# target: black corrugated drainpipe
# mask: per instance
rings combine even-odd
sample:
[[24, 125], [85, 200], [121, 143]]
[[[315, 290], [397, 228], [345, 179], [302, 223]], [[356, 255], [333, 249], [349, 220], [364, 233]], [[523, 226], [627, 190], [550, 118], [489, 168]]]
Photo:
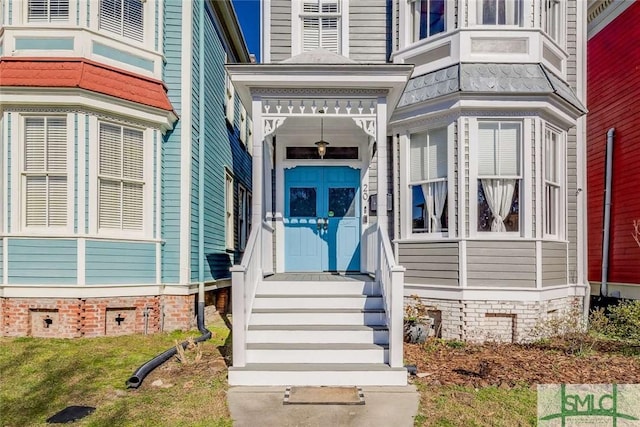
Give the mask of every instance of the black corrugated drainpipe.
[[[176, 347], [172, 347], [148, 361], [139, 367], [126, 382], [127, 388], [138, 388], [144, 379], [149, 373], [172, 357], [177, 353]], [[211, 339], [212, 333], [204, 325], [204, 300], [200, 300], [198, 303], [197, 316], [197, 326], [202, 335], [193, 340], [197, 343]], [[186, 340], [180, 344], [183, 349], [187, 347], [188, 342]]]

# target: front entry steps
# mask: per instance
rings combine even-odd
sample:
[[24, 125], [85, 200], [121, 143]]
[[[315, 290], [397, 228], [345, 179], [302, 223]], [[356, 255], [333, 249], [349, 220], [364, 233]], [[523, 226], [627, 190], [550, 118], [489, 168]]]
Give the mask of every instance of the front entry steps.
[[327, 280], [265, 280], [258, 285], [247, 333], [246, 366], [229, 368], [229, 385], [277, 386], [281, 385], [310, 386], [335, 385], [386, 386], [407, 384], [407, 374], [405, 368], [392, 368], [388, 365], [389, 355], [389, 336], [383, 302], [378, 284], [368, 276], [331, 277]]

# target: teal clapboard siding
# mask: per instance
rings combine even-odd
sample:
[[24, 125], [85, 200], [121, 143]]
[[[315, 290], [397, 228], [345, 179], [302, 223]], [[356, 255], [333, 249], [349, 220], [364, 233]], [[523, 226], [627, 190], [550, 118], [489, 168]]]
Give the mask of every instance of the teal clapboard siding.
[[156, 244], [144, 242], [129, 242], [94, 240], [86, 240], [86, 260], [85, 271], [87, 284], [155, 284], [156, 260]]
[[[227, 253], [225, 238], [225, 170], [229, 170], [233, 176], [236, 189], [238, 183], [242, 183], [246, 188], [250, 188], [251, 168], [251, 160], [239, 140], [239, 99], [235, 99], [234, 126], [229, 126], [226, 121], [224, 108], [225, 90], [225, 72], [224, 68], [225, 56], [225, 48], [219, 36], [220, 32], [215, 26], [216, 20], [211, 16], [211, 11], [208, 7], [205, 21], [204, 36], [206, 49], [204, 61], [204, 103], [206, 120], [201, 130], [206, 142], [204, 150], [204, 198], [198, 202], [204, 203], [204, 281], [229, 277], [229, 266], [233, 263], [237, 254]], [[237, 210], [238, 200], [234, 204]], [[234, 60], [229, 57], [229, 63]]]
[[77, 244], [75, 239], [8, 239], [8, 284], [77, 284]]
[[[178, 121], [173, 130], [166, 133], [163, 138], [162, 145], [162, 213], [161, 224], [162, 238], [165, 243], [162, 247], [162, 283], [177, 283], [179, 279], [179, 273], [180, 261], [179, 257], [180, 243], [180, 188], [181, 184], [180, 167], [180, 148], [181, 142], [182, 122]], [[166, 61], [163, 68], [164, 81], [168, 89], [169, 98], [179, 117], [182, 109], [181, 75], [182, 33], [182, 3], [178, 0], [168, 0], [163, 3], [164, 9], [163, 51]]]
[[205, 2], [194, 2], [192, 9], [192, 33], [191, 104], [192, 111], [191, 118], [192, 122], [191, 133], [191, 189], [190, 202], [191, 206], [190, 215], [190, 239], [191, 244], [190, 255], [190, 262], [191, 282], [199, 281], [198, 249], [199, 235], [199, 191], [200, 187], [199, 174], [200, 165], [199, 150], [201, 141], [200, 134], [201, 125], [200, 116], [200, 104], [201, 100], [200, 87], [201, 48], [200, 31], [200, 20], [204, 7]]

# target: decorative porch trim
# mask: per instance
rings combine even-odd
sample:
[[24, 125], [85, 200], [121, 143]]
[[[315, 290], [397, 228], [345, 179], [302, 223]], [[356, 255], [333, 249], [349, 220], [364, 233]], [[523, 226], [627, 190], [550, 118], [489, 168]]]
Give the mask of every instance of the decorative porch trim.
[[367, 135], [371, 136], [374, 140], [377, 138], [376, 133], [376, 122], [375, 118], [355, 118], [354, 116], [353, 120]]

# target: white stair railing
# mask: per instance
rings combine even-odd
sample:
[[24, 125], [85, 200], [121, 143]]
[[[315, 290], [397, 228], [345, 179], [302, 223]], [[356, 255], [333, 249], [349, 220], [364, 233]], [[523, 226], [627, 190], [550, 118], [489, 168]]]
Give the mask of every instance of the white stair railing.
[[375, 256], [378, 267], [376, 271], [376, 279], [381, 286], [386, 314], [387, 326], [389, 330], [389, 365], [394, 368], [398, 368], [403, 366], [403, 334], [404, 300], [404, 276], [405, 268], [396, 264], [391, 245], [386, 228], [379, 224], [376, 231], [376, 238], [367, 239], [367, 254], [371, 249], [368, 244], [374, 244], [375, 252]]
[[249, 238], [245, 247], [245, 251], [240, 265], [231, 266], [232, 288], [232, 299], [233, 367], [242, 367], [246, 366], [246, 336], [257, 287], [263, 277], [263, 271], [272, 272], [272, 266], [273, 261], [270, 255], [273, 241], [273, 228], [267, 222], [262, 222], [261, 227], [252, 227]]

